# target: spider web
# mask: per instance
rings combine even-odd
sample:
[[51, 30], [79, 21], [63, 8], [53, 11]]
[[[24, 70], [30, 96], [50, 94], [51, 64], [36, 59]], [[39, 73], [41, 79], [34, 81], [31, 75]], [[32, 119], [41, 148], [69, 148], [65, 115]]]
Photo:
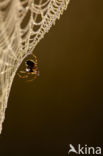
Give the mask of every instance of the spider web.
[[45, 33], [47, 33], [53, 24], [55, 24], [56, 19], [60, 19], [60, 16], [67, 7], [68, 4], [70, 0], [0, 0], [0, 134], [2, 129], [2, 124], [4, 120], [5, 116], [5, 112], [12, 82], [18, 68], [22, 62], [25, 57], [33, 52], [34, 49], [40, 40], [44, 37]]

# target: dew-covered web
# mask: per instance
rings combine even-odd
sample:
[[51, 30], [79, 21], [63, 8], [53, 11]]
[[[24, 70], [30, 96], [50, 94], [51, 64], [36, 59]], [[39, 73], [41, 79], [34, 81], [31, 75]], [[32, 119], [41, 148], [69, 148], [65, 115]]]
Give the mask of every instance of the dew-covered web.
[[2, 129], [2, 124], [4, 120], [5, 116], [5, 110], [7, 106], [8, 97], [9, 97], [10, 90], [13, 80], [14, 77], [18, 68], [26, 56], [32, 53], [38, 42], [44, 37], [45, 33], [47, 33], [53, 24], [55, 24], [56, 19], [59, 19], [64, 10], [66, 9], [68, 4], [70, 0], [0, 0], [0, 134]]

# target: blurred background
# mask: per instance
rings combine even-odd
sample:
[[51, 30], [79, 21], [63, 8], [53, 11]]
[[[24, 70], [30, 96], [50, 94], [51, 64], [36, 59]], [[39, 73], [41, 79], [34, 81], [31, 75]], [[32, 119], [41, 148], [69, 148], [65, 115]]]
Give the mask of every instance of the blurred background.
[[[103, 0], [71, 0], [70, 4], [67, 10], [56, 24], [45, 37], [37, 46], [34, 52], [38, 58], [38, 60], [40, 71], [40, 77], [32, 82], [27, 82], [16, 75], [12, 87], [7, 110], [6, 111], [6, 118], [3, 126], [3, 130], [0, 136], [0, 155], [3, 156], [42, 156], [68, 156], [69, 143], [75, 145], [79, 144], [83, 145], [87, 144], [91, 146], [101, 146], [103, 142], [103, 127], [102, 123], [103, 119], [103, 64], [102, 66], [103, 58]], [[25, 59], [23, 63], [25, 63]]]

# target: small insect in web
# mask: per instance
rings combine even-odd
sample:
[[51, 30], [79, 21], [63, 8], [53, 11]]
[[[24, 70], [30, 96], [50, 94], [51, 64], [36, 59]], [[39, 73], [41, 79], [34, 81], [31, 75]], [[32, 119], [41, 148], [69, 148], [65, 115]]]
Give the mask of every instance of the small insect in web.
[[32, 53], [33, 59], [27, 59], [29, 60], [25, 61], [25, 65], [26, 67], [24, 71], [19, 71], [18, 75], [20, 78], [27, 79], [27, 81], [32, 81], [36, 79], [40, 74], [38, 67], [38, 64], [37, 57], [33, 54]]

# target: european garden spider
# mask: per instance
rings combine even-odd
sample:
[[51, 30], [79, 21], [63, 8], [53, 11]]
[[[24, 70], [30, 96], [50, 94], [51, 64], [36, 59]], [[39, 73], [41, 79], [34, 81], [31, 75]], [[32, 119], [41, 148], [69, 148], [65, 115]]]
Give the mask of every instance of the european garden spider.
[[21, 78], [25, 78], [23, 79], [27, 78], [27, 79], [31, 77], [33, 78], [27, 81], [30, 81], [35, 80], [40, 74], [39, 75], [38, 63], [37, 58], [33, 53], [32, 55], [34, 59], [35, 60], [31, 59], [27, 60], [25, 63], [26, 68], [25, 69], [24, 71], [20, 71], [18, 74], [18, 76]]

